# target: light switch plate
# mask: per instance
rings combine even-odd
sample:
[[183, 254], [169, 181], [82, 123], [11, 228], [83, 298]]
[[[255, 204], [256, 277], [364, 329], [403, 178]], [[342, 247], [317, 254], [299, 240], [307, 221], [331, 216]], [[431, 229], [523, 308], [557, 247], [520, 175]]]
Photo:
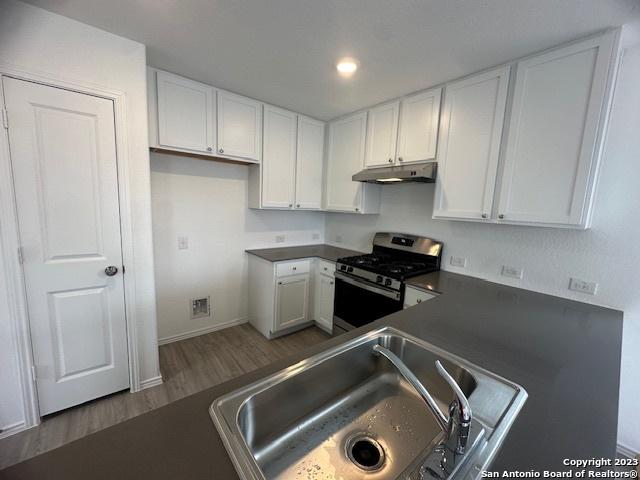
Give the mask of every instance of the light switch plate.
[[516, 279], [522, 279], [523, 277], [523, 269], [507, 265], [503, 265], [502, 268], [502, 276], [508, 277]]
[[467, 258], [463, 257], [451, 256], [450, 261], [450, 265], [462, 268], [466, 268], [467, 260]]
[[178, 237], [178, 249], [181, 250], [185, 250], [189, 248], [189, 241], [188, 237], [184, 236], [180, 236], [182, 237]]
[[596, 282], [591, 282], [583, 280], [578, 278], [572, 277], [569, 284], [569, 289], [575, 291], [591, 295], [595, 295], [597, 291], [598, 283]]

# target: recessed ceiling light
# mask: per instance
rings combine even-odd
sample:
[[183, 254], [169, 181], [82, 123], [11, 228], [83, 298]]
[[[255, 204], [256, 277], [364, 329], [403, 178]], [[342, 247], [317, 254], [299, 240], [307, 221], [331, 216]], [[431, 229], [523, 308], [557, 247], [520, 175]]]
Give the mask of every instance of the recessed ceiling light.
[[352, 58], [343, 58], [337, 63], [336, 67], [340, 75], [348, 77], [354, 74], [358, 67], [357, 61]]

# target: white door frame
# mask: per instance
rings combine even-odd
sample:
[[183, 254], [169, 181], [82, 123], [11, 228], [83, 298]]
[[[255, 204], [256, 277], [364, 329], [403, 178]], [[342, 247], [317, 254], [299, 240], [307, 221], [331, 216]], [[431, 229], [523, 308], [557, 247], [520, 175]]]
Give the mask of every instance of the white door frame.
[[[0, 78], [5, 76], [113, 100], [114, 107], [118, 185], [123, 265], [127, 266], [124, 278], [125, 307], [130, 385], [130, 392], [140, 391], [140, 379], [136, 321], [134, 253], [133, 244], [133, 221], [130, 191], [129, 159], [130, 153], [127, 135], [127, 98], [124, 92], [55, 76], [23, 70], [14, 66], [0, 62]], [[11, 318], [9, 319], [18, 356], [18, 366], [23, 397], [25, 421], [24, 429], [40, 424], [40, 416], [36, 389], [33, 377], [34, 365], [26, 297], [26, 288], [23, 269], [18, 256], [20, 241], [16, 203], [7, 130], [3, 128], [0, 137], [0, 242], [5, 268]], [[0, 87], [0, 104], [4, 108], [3, 92]]]

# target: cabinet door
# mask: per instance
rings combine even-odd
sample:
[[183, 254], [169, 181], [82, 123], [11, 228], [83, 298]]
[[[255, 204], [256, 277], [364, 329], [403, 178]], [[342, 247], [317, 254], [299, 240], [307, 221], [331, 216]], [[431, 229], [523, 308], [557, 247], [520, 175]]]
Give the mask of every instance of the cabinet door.
[[395, 160], [398, 126], [399, 101], [394, 101], [374, 108], [369, 110], [367, 126], [365, 163], [367, 168], [374, 167], [388, 166], [393, 164]]
[[289, 208], [293, 207], [295, 182], [296, 144], [296, 125], [297, 117], [295, 113], [270, 106], [264, 106], [264, 145], [262, 165], [262, 207]]
[[352, 181], [352, 176], [364, 167], [364, 160], [366, 125], [367, 113], [363, 112], [329, 123], [328, 159], [326, 189], [326, 201], [328, 210], [351, 212], [360, 211], [362, 183]]
[[436, 156], [436, 150], [442, 92], [440, 87], [405, 98], [401, 101], [397, 157], [398, 163], [409, 163], [433, 160]]
[[297, 160], [296, 167], [296, 208], [303, 209], [321, 209], [324, 153], [324, 136], [325, 128], [324, 123], [304, 116], [298, 116]]
[[328, 331], [331, 331], [333, 326], [334, 294], [334, 279], [332, 276], [324, 275], [319, 275], [316, 288], [315, 321]]
[[262, 104], [254, 100], [227, 92], [218, 91], [217, 105], [218, 133], [218, 154], [226, 156], [239, 157], [257, 161], [261, 160], [262, 124]]
[[177, 148], [196, 152], [211, 153], [215, 146], [215, 126], [214, 101], [215, 91], [212, 87], [165, 72], [157, 71], [158, 127], [159, 144], [164, 147]]
[[508, 222], [584, 226], [589, 208], [599, 151], [603, 112], [607, 107], [608, 78], [614, 54], [614, 34], [612, 33], [525, 59], [517, 64], [513, 104], [506, 150], [504, 175], [501, 187], [498, 214]]
[[487, 72], [450, 84], [446, 86], [438, 153], [438, 175], [435, 192], [434, 217], [481, 220], [490, 218], [495, 185], [505, 109], [509, 75], [509, 66]]
[[309, 275], [297, 275], [283, 278], [277, 280], [276, 293], [275, 332], [309, 320], [308, 319]]

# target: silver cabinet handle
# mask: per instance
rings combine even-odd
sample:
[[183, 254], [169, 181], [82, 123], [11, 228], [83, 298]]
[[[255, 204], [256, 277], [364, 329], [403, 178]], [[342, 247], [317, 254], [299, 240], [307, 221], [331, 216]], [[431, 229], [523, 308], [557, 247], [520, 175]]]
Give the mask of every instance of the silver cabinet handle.
[[118, 270], [119, 269], [115, 266], [107, 266], [104, 271], [107, 276], [113, 276], [117, 274]]
[[221, 147], [219, 150], [219, 153], [224, 153], [224, 151]]
[[300, 208], [300, 204], [297, 204], [296, 207], [299, 208]]
[[504, 219], [504, 214], [499, 214], [498, 217], [500, 219]]
[[333, 280], [331, 283], [330, 281], [330, 285], [334, 285], [334, 284]]
[[486, 219], [488, 215], [485, 213], [484, 212], [481, 216]]
[[207, 151], [211, 152], [212, 151], [212, 147], [207, 147]]
[[293, 268], [292, 266], [292, 270], [295, 271], [297, 270], [297, 267], [294, 266]]
[[416, 299], [416, 303], [421, 303], [422, 301], [422, 299]]
[[391, 158], [389, 158], [388, 161], [389, 163], [393, 163], [393, 159]]
[[403, 158], [402, 157], [398, 157], [398, 161], [401, 162], [403, 162]]
[[283, 285], [281, 284], [284, 282], [280, 281], [278, 283], [279, 285]]
[[289, 204], [289, 208], [292, 208], [293, 206], [293, 204]]

